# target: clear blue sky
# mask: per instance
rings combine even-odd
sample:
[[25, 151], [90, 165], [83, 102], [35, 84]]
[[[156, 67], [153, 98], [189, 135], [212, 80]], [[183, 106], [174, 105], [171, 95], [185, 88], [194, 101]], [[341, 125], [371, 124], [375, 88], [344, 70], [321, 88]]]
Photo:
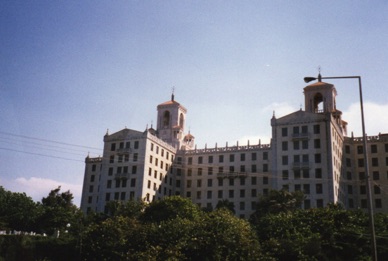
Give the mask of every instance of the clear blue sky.
[[[199, 147], [230, 144], [249, 139], [251, 143], [268, 142], [271, 131], [270, 121], [274, 110], [278, 118], [303, 106], [303, 76], [317, 76], [319, 65], [324, 76], [362, 75], [367, 122], [366, 129], [369, 136], [388, 131], [388, 104], [386, 86], [388, 71], [388, 1], [155, 1], [0, 1], [0, 184], [11, 191], [23, 191], [37, 200], [59, 185], [72, 191], [75, 197], [75, 203], [79, 204], [84, 171], [84, 159], [89, 152], [92, 157], [102, 153], [103, 137], [108, 127], [111, 133], [126, 127], [142, 131], [156, 119], [156, 106], [169, 99], [174, 85], [176, 100], [188, 109], [187, 124]], [[344, 112], [344, 119], [349, 122], [349, 130], [360, 136], [357, 80], [333, 80], [338, 92], [337, 107]]]

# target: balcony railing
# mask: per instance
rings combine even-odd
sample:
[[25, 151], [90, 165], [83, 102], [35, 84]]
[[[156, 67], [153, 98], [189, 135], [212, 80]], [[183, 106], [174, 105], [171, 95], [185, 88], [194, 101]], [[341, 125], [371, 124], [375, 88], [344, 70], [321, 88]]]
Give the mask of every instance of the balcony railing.
[[310, 162], [295, 162], [293, 163], [292, 164], [292, 168], [295, 169], [309, 169], [310, 167]]
[[127, 173], [115, 173], [115, 179], [129, 179], [129, 175], [131, 174]]
[[247, 177], [247, 172], [219, 172], [221, 173], [217, 173], [217, 177], [220, 178], [236, 178], [240, 177], [243, 178]]
[[292, 136], [293, 139], [308, 139], [310, 137], [310, 133], [293, 133]]

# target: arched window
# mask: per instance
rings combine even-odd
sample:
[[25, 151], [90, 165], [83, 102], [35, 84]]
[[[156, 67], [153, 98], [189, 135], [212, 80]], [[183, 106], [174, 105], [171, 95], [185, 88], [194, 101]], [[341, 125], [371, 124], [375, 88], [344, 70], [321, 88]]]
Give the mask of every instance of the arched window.
[[323, 101], [323, 97], [321, 93], [318, 93], [314, 95], [314, 104], [313, 102], [314, 107], [314, 111], [317, 112], [323, 112], [324, 110]]
[[179, 121], [179, 125], [182, 129], [184, 126], [184, 117], [182, 113], [180, 115]]
[[169, 111], [165, 111], [163, 117], [163, 125], [164, 127], [168, 127], [170, 124], [170, 113]]

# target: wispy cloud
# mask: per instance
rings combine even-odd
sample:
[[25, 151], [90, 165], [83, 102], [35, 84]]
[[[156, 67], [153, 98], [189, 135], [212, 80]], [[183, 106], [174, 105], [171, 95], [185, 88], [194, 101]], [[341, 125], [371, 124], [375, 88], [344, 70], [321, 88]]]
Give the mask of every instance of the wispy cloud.
[[14, 192], [26, 193], [26, 195], [30, 197], [35, 201], [41, 201], [42, 198], [47, 196], [51, 190], [61, 186], [61, 191], [63, 192], [69, 190], [73, 194], [74, 198], [73, 203], [79, 207], [80, 201], [80, 196], [82, 192], [82, 184], [72, 184], [45, 178], [32, 177], [28, 178], [21, 177], [16, 179], [8, 180], [1, 180], [1, 184], [7, 190]]

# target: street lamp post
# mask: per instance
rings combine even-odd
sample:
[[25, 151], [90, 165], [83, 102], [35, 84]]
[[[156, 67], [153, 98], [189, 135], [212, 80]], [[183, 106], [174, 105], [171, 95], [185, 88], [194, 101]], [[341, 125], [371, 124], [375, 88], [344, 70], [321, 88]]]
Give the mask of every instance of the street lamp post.
[[367, 196], [368, 200], [368, 207], [370, 227], [371, 237], [371, 248], [372, 252], [373, 260], [377, 261], [377, 254], [376, 239], [374, 223], [374, 218], [372, 196], [369, 169], [367, 150], [367, 138], [365, 132], [365, 124], [364, 117], [363, 100], [362, 91], [361, 76], [347, 76], [327, 77], [323, 77], [319, 74], [317, 78], [313, 77], [305, 77], [304, 80], [307, 83], [311, 81], [316, 80], [320, 81], [323, 79], [358, 79], [359, 85], [360, 106], [361, 110], [362, 133], [363, 139], [363, 147], [365, 170], [366, 180], [366, 184], [368, 192]]

